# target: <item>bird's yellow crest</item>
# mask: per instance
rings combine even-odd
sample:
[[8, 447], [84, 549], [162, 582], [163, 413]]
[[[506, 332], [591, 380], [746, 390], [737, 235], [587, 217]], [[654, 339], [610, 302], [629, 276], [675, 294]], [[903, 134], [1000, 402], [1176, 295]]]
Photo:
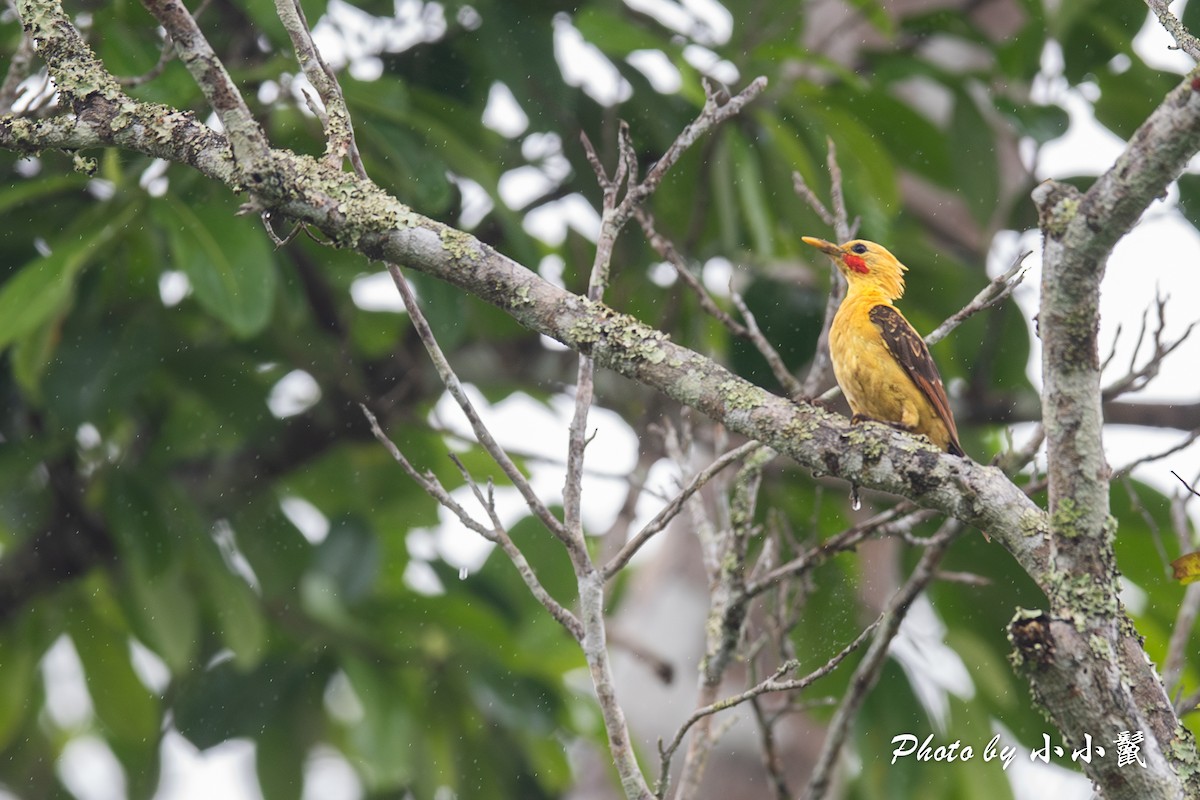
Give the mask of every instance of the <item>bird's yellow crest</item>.
[[802, 236], [804, 242], [819, 249], [831, 257], [851, 285], [861, 285], [864, 289], [874, 286], [888, 302], [903, 297], [905, 286], [903, 274], [907, 269], [888, 249], [874, 242], [858, 239], [838, 245], [819, 238]]

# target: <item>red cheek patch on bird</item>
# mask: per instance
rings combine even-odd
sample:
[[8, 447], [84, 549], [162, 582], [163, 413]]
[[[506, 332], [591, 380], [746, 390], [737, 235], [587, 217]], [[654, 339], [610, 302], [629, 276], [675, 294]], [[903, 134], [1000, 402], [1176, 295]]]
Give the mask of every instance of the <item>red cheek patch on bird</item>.
[[869, 270], [864, 259], [860, 256], [848, 254], [843, 257], [844, 264], [850, 269], [861, 274], [867, 274]]

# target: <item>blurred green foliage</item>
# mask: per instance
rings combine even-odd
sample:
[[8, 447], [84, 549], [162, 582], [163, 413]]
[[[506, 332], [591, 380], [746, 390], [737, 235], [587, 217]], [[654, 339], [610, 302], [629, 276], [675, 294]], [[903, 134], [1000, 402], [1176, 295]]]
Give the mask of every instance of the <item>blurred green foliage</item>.
[[[350, 286], [378, 267], [300, 236], [274, 249], [256, 218], [236, 216], [238, 199], [187, 170], [128, 153], [104, 152], [92, 179], [73, 172], [70, 156], [1, 154], [0, 223], [0, 578], [14, 586], [29, 578], [49, 586], [0, 613], [0, 785], [22, 797], [63, 796], [54, 765], [69, 738], [88, 732], [106, 742], [124, 769], [131, 797], [150, 797], [157, 784], [161, 735], [172, 727], [201, 749], [241, 736], [255, 741], [264, 797], [300, 797], [304, 765], [314, 745], [332, 745], [354, 766], [369, 796], [430, 798], [443, 786], [463, 797], [558, 798], [573, 783], [565, 745], [580, 738], [604, 745], [594, 708], [564, 677], [585, 665], [578, 650], [533, 599], [505, 559], [494, 557], [466, 581], [441, 560], [409, 552], [409, 532], [438, 525], [438, 510], [372, 439], [356, 403], [369, 402], [411, 461], [456, 487], [462, 480], [445, 454], [457, 446], [429, 421], [441, 388], [401, 314], [356, 308]], [[832, 234], [793, 190], [792, 171], [827, 198], [826, 140], [837, 145], [848, 205], [862, 236], [890, 244], [912, 268], [905, 312], [924, 331], [960, 307], [985, 283], [984, 255], [995, 231], [1029, 225], [1028, 176], [1005, 180], [1002, 152], [1018, 138], [1039, 145], [1066, 131], [1065, 110], [1030, 99], [1047, 47], [1062, 50], [1065, 81], [1099, 87], [1098, 120], [1126, 137], [1176, 79], [1143, 63], [1130, 44], [1147, 13], [1139, 2], [1012, 3], [1009, 36], [955, 7], [903, 17], [888, 3], [853, 0], [847, 24], [869, 38], [848, 66], [829, 55], [844, 30], [818, 25], [811, 4], [725, 0], [733, 25], [727, 39], [700, 26], [679, 32], [614, 0], [363, 3], [352, 15], [380, 15], [363, 28], [343, 27], [352, 46], [372, 47], [371, 31], [407, 18], [408, 45], [357, 57], [363, 71], [340, 72], [366, 166], [376, 181], [420, 212], [457, 225], [479, 190], [493, 207], [473, 224], [474, 234], [535, 270], [549, 256], [561, 260], [565, 285], [579, 291], [592, 262], [591, 242], [571, 228], [560, 242], [539, 239], [529, 219], [574, 194], [598, 207], [599, 191], [578, 139], [585, 132], [611, 165], [618, 117], [629, 122], [643, 170], [655, 161], [703, 104], [701, 73], [690, 59], [704, 46], [738, 75], [733, 90], [760, 73], [771, 80], [765, 96], [686, 155], [649, 204], [659, 225], [701, 277], [711, 258], [733, 262], [734, 283], [792, 369], [803, 370], [819, 334], [830, 275], [798, 237]], [[985, 586], [939, 581], [928, 594], [976, 688], [972, 697], [952, 699], [940, 739], [986, 743], [997, 720], [1030, 745], [1046, 727], [1006, 663], [1004, 627], [1016, 605], [1039, 605], [1039, 593], [1011, 560], [973, 534], [952, 551], [945, 568], [982, 576]], [[572, 381], [573, 362], [480, 301], [412, 275], [432, 324], [461, 375], [494, 402], [519, 390], [543, 401]], [[276, 145], [320, 153], [320, 127], [298, 98], [294, 63], [271, 2], [207, 4], [200, 23]], [[1011, 797], [994, 765], [890, 766], [890, 732], [932, 732], [906, 673], [892, 664], [862, 713], [853, 746], [862, 767], [848, 782], [850, 797]], [[633, 230], [618, 242], [610, 301], [765, 385], [775, 385], [758, 354], [711, 319], [678, 281], [650, 281], [658, 257]], [[1149, 598], [1136, 616], [1152, 657], [1161, 659], [1179, 596], [1152, 541], [1166, 514], [1163, 497], [1143, 485], [1113, 492], [1121, 569]], [[1011, 306], [973, 320], [935, 351], [945, 375], [978, 390], [1027, 391], [1028, 327]], [[864, 621], [856, 558], [842, 554], [813, 573], [794, 641], [806, 664], [819, 665], [851, 639]], [[161, 57], [157, 28], [137, 3], [68, 4], [106, 65], [120, 77], [147, 74]], [[785, 465], [767, 477], [765, 502], [803, 542], [817, 542], [848, 524], [846, 500]], [[562, 78], [552, 32], [569, 19], [631, 86], [630, 99], [607, 108]], [[63, 635], [74, 643], [95, 711], [80, 730], [60, 730], [47, 712], [40, 658]], [[570, 565], [532, 518], [512, 529], [546, 586], [566, 604], [575, 592]], [[131, 94], [208, 115], [201, 92], [174, 60]], [[964, 211], [972, 236], [940, 236], [910, 204], [904, 182], [917, 182]], [[293, 369], [310, 373], [321, 391], [313, 406], [281, 418], [267, 406], [273, 387]], [[508, 137], [481, 124], [493, 84], [504, 83], [529, 120], [526, 133]], [[547, 174], [545, 194], [513, 209], [499, 198], [504, 175], [524, 166]], [[681, 90], [663, 95], [626, 57], [655, 50], [679, 71]], [[628, 384], [606, 392], [599, 399], [645, 433], [648, 393]], [[328, 521], [324, 540], [313, 544], [280, 509], [287, 497], [310, 502]], [[165, 686], [150, 686], [133, 665], [133, 639], [165, 666]], [[982, 459], [997, 447], [996, 427], [980, 423], [965, 431], [968, 450]], [[426, 597], [404, 578], [415, 561], [439, 576], [443, 593]], [[64, 551], [39, 563], [46, 575], [21, 576], [18, 557], [42, 547]], [[957, 70], [931, 55], [942, 41], [978, 54]], [[529, 155], [531, 133], [557, 135], [561, 152]], [[480, 480], [498, 472], [473, 450], [460, 456]], [[10, 14], [0, 28], [5, 53], [14, 52], [21, 32]], [[1200, 192], [1192, 178], [1183, 185], [1184, 210], [1196, 221]], [[846, 687], [848, 665], [816, 689], [830, 695]], [[322, 20], [326, 3], [308, 0], [308, 20]]]

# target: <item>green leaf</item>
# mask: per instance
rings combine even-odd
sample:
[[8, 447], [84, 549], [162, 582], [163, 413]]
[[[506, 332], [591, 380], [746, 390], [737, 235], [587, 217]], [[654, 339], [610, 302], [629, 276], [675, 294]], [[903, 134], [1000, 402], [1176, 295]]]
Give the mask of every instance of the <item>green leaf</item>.
[[1185, 173], [1178, 178], [1177, 184], [1179, 191], [1179, 200], [1178, 207], [1181, 212], [1193, 226], [1200, 228], [1200, 175]]
[[42, 201], [61, 192], [84, 189], [90, 179], [77, 173], [56, 175], [18, 181], [0, 190], [0, 215], [6, 214], [13, 208], [34, 201]]
[[232, 652], [235, 666], [241, 669], [249, 669], [258, 665], [266, 652], [268, 633], [267, 622], [264, 617], [261, 600], [243, 577], [235, 573], [227, 566], [212, 542], [206, 537], [195, 541], [194, 560], [199, 569], [203, 583], [203, 603], [221, 640]]
[[974, 100], [965, 92], [957, 92], [955, 98], [950, 134], [954, 143], [952, 155], [960, 194], [979, 223], [986, 223], [996, 208], [1000, 189], [998, 161], [994, 147], [995, 137], [992, 129], [980, 112]]
[[167, 229], [174, 266], [186, 272], [198, 300], [204, 308], [228, 325], [238, 337], [248, 338], [260, 332], [270, 321], [277, 279], [274, 268], [274, 256], [259, 223], [234, 215], [232, 207], [225, 203], [208, 203], [194, 207], [173, 195], [167, 195], [155, 207], [160, 222]]
[[1059, 4], [1052, 15], [1048, 17], [1048, 33], [1061, 44], [1064, 60], [1064, 74], [1073, 85], [1106, 70], [1113, 57], [1119, 54], [1129, 55], [1136, 63], [1141, 59], [1133, 52], [1131, 32], [1139, 31], [1146, 18], [1146, 7], [1136, 3], [1108, 2], [1104, 0], [1081, 0], [1077, 2]]
[[33, 637], [27, 635], [23, 626], [10, 626], [0, 632], [0, 752], [5, 752], [14, 738], [19, 732], [27, 719], [31, 717], [37, 705], [33, 699], [36, 695], [35, 684], [39, 676], [37, 669], [41, 654], [35, 649]]
[[845, 100], [863, 124], [871, 127], [897, 163], [943, 186], [952, 185], [954, 177], [951, 152], [946, 134], [910, 106], [877, 89], [865, 89], [858, 92], [847, 92]]
[[892, 36], [896, 30], [891, 17], [884, 5], [877, 0], [850, 0], [850, 5], [856, 10], [878, 31], [888, 37]]
[[756, 151], [750, 148], [744, 137], [735, 129], [725, 131], [729, 140], [742, 216], [754, 248], [759, 257], [766, 258], [774, 253], [770, 206], [770, 202], [765, 193], [762, 167]]
[[276, 724], [265, 728], [256, 738], [256, 761], [257, 773], [264, 800], [298, 800], [303, 796], [304, 782], [304, 762], [307, 749], [303, 740], [305, 731], [293, 725]]
[[149, 574], [142, 565], [131, 563], [127, 568], [121, 589], [123, 604], [132, 628], [142, 643], [158, 655], [174, 675], [184, 674], [190, 667], [198, 651], [200, 625], [193, 587], [189, 585], [182, 563], [176, 563], [154, 575]]
[[365, 523], [357, 517], [346, 515], [331, 521], [328, 535], [317, 547], [314, 554], [314, 571], [328, 577], [342, 601], [350, 605], [365, 596], [370, 590], [380, 570], [378, 539]]
[[180, 681], [173, 708], [175, 723], [180, 732], [197, 747], [206, 749], [238, 736], [255, 737], [279, 722], [279, 717], [291, 704], [308, 700], [304, 688], [306, 681], [317, 686], [323, 685], [328, 676], [324, 666], [303, 661], [291, 661], [275, 658], [267, 660], [251, 671], [242, 671], [230, 660], [219, 662]]
[[996, 107], [1013, 125], [1018, 132], [1035, 140], [1039, 145], [1066, 134], [1069, 123], [1069, 116], [1062, 107], [1049, 105], [1033, 105], [1026, 103], [1015, 103], [1003, 97], [994, 97], [993, 101]]
[[1095, 119], [1122, 138], [1129, 138], [1164, 98], [1180, 81], [1180, 76], [1150, 68], [1138, 59], [1134, 59], [1127, 70], [1117, 73], [1107, 67], [1098, 71], [1095, 76], [1100, 89], [1100, 98], [1094, 103]]
[[63, 240], [71, 243], [56, 247], [51, 254], [28, 263], [0, 288], [0, 351], [65, 309], [70, 299], [76, 276], [84, 266], [103, 253], [103, 249], [134, 217], [141, 208], [138, 203], [129, 203], [116, 210], [106, 208], [107, 221], [88, 228], [82, 224], [72, 227], [76, 237], [64, 233]]
[[632, 20], [609, 9], [595, 6], [585, 6], [571, 21], [587, 41], [606, 53], [618, 57], [623, 57], [636, 50], [663, 49], [667, 44], [664, 38], [637, 24]]
[[157, 739], [160, 721], [158, 700], [137, 676], [132, 667], [130, 645], [127, 634], [82, 606], [78, 606], [67, 625], [83, 666], [89, 691], [98, 717], [103, 724], [108, 736], [122, 743], [148, 742]]
[[64, 328], [64, 340], [59, 345], [42, 378], [46, 406], [63, 426], [70, 429], [89, 421], [102, 426], [112, 417], [126, 408], [145, 387], [144, 376], [158, 364], [157, 352], [158, 342], [153, 325], [134, 321], [97, 330], [93, 324], [73, 317]]
[[416, 717], [417, 705], [403, 694], [404, 683], [384, 674], [378, 665], [355, 657], [345, 657], [342, 662], [342, 667], [363, 709], [363, 719], [352, 726], [349, 735], [362, 767], [368, 788], [378, 792], [408, 785], [413, 779], [419, 764], [426, 763], [427, 738], [423, 735], [422, 726]]

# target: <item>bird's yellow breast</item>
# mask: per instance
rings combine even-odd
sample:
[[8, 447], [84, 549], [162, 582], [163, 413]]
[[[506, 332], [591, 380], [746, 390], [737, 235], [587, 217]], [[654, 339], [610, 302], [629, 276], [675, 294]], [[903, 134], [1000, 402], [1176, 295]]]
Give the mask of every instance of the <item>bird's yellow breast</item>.
[[876, 298], [861, 299], [848, 296], [843, 302], [834, 318], [830, 333], [830, 348], [835, 376], [854, 414], [901, 427], [915, 433], [925, 434], [939, 447], [946, 449], [949, 441], [949, 433], [932, 405], [888, 349], [879, 330], [869, 318], [870, 308], [880, 303]]

